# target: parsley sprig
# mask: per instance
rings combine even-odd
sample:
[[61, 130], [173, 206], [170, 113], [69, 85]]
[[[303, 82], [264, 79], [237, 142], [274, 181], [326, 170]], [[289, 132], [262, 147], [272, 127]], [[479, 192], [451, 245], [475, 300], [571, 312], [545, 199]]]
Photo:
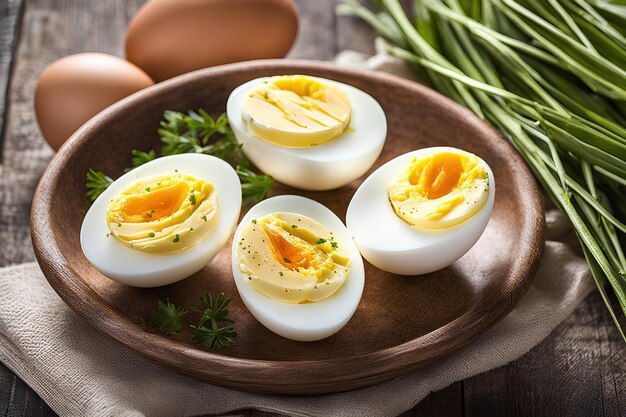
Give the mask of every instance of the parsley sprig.
[[231, 326], [220, 327], [220, 323], [231, 323], [235, 322], [228, 317], [228, 306], [230, 302], [230, 298], [225, 298], [223, 293], [220, 293], [214, 302], [210, 294], [208, 294], [201, 299], [205, 310], [202, 311], [192, 306], [192, 311], [202, 314], [196, 326], [191, 326], [194, 334], [193, 339], [197, 344], [204, 346], [210, 349], [222, 348], [234, 344], [234, 339], [237, 334]]
[[255, 203], [264, 199], [271, 188], [273, 184], [273, 178], [268, 175], [258, 175], [249, 169], [237, 166], [236, 171], [241, 181], [242, 193], [242, 204], [246, 205]]
[[[164, 156], [188, 153], [202, 153], [215, 156], [226, 161], [234, 167], [242, 182], [242, 197], [244, 205], [251, 204], [264, 199], [273, 185], [273, 178], [269, 175], [257, 174], [251, 170], [251, 163], [242, 150], [242, 145], [238, 143], [228, 123], [225, 113], [214, 119], [201, 108], [196, 112], [191, 110], [186, 114], [180, 112], [168, 110], [164, 112], [164, 119], [160, 124], [158, 131], [162, 144], [159, 155]], [[90, 170], [87, 174], [86, 195], [91, 203], [114, 181], [102, 172]], [[157, 158], [156, 150], [143, 151], [133, 150], [131, 159], [132, 167], [125, 171], [131, 170]]]
[[87, 189], [86, 196], [90, 203], [94, 202], [97, 198], [114, 180], [107, 176], [103, 172], [99, 171], [95, 171], [90, 168], [86, 175], [86, 187]]
[[156, 155], [154, 150], [152, 150], [145, 152], [137, 150], [134, 150], [131, 152], [132, 156], [131, 160], [132, 168], [129, 168], [125, 171], [129, 171], [139, 166], [156, 159]]
[[182, 329], [182, 319], [187, 313], [183, 306], [177, 306], [174, 304], [167, 301], [158, 300], [158, 310], [151, 320], [151, 324], [156, 326], [168, 336], [173, 336], [178, 334]]
[[[210, 294], [208, 294], [201, 298], [202, 304], [202, 308], [200, 309], [194, 306], [189, 307], [189, 311], [200, 315], [196, 325], [189, 325], [193, 334], [193, 341], [197, 344], [212, 350], [227, 347], [233, 345], [237, 334], [232, 326], [223, 324], [235, 323], [228, 316], [229, 312], [228, 307], [230, 303], [231, 299], [225, 297], [224, 293], [220, 293], [214, 300]], [[183, 329], [182, 318], [189, 312], [182, 306], [178, 306], [168, 301], [164, 302], [158, 299], [158, 307], [157, 311], [151, 320], [151, 324], [159, 328], [162, 332], [168, 336], [176, 336]]]

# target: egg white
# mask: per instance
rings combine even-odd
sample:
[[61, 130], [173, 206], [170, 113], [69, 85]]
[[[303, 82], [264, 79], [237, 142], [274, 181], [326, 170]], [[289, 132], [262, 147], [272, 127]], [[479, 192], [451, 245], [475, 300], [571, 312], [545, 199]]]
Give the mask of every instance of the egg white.
[[412, 158], [425, 156], [431, 153], [445, 151], [469, 153], [451, 147], [432, 147], [417, 150], [399, 156], [380, 167], [365, 180], [355, 193], [348, 207], [346, 218], [347, 229], [353, 234], [355, 242], [364, 258], [377, 268], [400, 275], [421, 275], [442, 269], [452, 264], [466, 253], [478, 240], [487, 226], [493, 208], [495, 197], [495, 180], [492, 171], [485, 161], [480, 160], [489, 177], [489, 195], [486, 203], [477, 213], [464, 222], [449, 228], [437, 230], [418, 229], [404, 222], [394, 211], [388, 196], [387, 185], [396, 174], [409, 164]]
[[301, 189], [317, 191], [335, 189], [350, 183], [364, 174], [374, 163], [380, 154], [386, 139], [387, 125], [385, 114], [378, 102], [371, 96], [352, 86], [327, 79], [312, 77], [324, 83], [334, 84], [340, 87], [349, 98], [352, 111], [351, 119], [348, 129], [339, 137], [321, 145], [303, 148], [292, 148], [275, 145], [256, 138], [246, 132], [242, 119], [242, 112], [244, 100], [251, 92], [270, 77], [263, 77], [248, 82], [236, 88], [229, 97], [227, 103], [227, 114], [230, 125], [237, 139], [243, 146], [243, 152], [262, 171], [271, 175], [282, 183]]
[[[159, 158], [138, 167], [120, 177], [103, 192], [91, 206], [82, 223], [80, 238], [83, 253], [92, 266], [105, 276], [121, 283], [137, 287], [154, 287], [174, 283], [197, 272], [209, 263], [226, 244], [236, 224], [240, 212], [242, 196], [239, 178], [233, 168], [223, 160], [212, 156], [197, 154], [182, 154]], [[116, 195], [133, 182], [144, 178], [174, 173], [176, 171], [210, 181], [217, 192], [217, 217], [213, 229], [206, 238], [195, 246], [182, 252], [171, 254], [157, 254], [143, 253], [125, 246], [112, 236], [106, 237], [110, 232], [106, 220], [106, 213], [109, 203]]]
[[[232, 255], [232, 267], [234, 280], [241, 298], [248, 309], [259, 322], [275, 333], [286, 338], [298, 341], [316, 341], [330, 336], [345, 326], [354, 313], [361, 299], [365, 280], [363, 261], [346, 228], [339, 218], [325, 206], [308, 198], [292, 195], [283, 195], [264, 200], [251, 208], [242, 220], [233, 240]], [[255, 219], [276, 212], [287, 212], [300, 214], [315, 220], [330, 229], [341, 248], [345, 250], [351, 261], [351, 270], [345, 283], [330, 297], [314, 303], [296, 304], [284, 303], [265, 296], [253, 289], [240, 271], [236, 242], [238, 242], [242, 227]]]

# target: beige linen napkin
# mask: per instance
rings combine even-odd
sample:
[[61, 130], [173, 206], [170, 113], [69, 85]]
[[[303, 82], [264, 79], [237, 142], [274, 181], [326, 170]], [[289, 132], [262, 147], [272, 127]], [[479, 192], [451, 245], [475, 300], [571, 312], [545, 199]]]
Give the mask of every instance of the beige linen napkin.
[[[454, 382], [503, 365], [521, 356], [547, 336], [578, 304], [589, 292], [593, 286], [589, 271], [584, 260], [573, 251], [575, 240], [564, 218], [556, 210], [546, 213], [547, 228], [545, 252], [536, 277], [527, 293], [509, 315], [473, 343], [437, 362], [407, 375], [378, 385], [344, 393], [305, 398], [254, 394], [213, 386], [176, 373], [146, 360], [98, 333], [67, 307], [50, 287], [36, 264], [32, 263], [0, 269], [0, 360], [33, 388], [57, 413], [67, 416], [171, 416], [227, 413], [246, 408], [269, 410], [292, 415], [345, 416], [394, 416], [412, 407], [431, 392], [445, 387]], [[402, 71], [402, 64], [381, 54], [373, 58], [349, 52], [339, 55], [337, 63], [374, 69], [383, 68], [392, 72]]]

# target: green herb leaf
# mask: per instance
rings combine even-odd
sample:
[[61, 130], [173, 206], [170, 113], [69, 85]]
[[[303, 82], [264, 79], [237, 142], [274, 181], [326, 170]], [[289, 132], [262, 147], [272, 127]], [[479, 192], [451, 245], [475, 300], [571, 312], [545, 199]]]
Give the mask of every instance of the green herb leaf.
[[[253, 204], [265, 198], [273, 184], [273, 178], [268, 175], [259, 175], [250, 170], [251, 164], [249, 160], [242, 151], [242, 145], [238, 143], [229, 125], [225, 114], [220, 115], [216, 121], [201, 108], [198, 112], [189, 111], [187, 115], [169, 110], [164, 113], [164, 119], [158, 132], [163, 143], [162, 155], [170, 155], [184, 153], [204, 153], [212, 155], [224, 160], [235, 167], [242, 183], [243, 205]], [[209, 143], [215, 135], [223, 135], [211, 144]]]
[[202, 326], [202, 327], [192, 325], [193, 339], [194, 342], [209, 349], [217, 349], [227, 347], [233, 345], [237, 334], [232, 327], [219, 327], [215, 326], [210, 328]]
[[255, 203], [262, 200], [266, 197], [273, 185], [273, 177], [269, 175], [260, 175], [256, 174], [250, 170], [239, 166], [236, 171], [241, 181], [242, 193], [242, 205], [247, 205]]
[[[242, 151], [242, 145], [238, 143], [224, 113], [215, 120], [202, 109], [195, 112], [190, 110], [187, 114], [169, 110], [165, 111], [158, 132], [162, 142], [161, 155], [166, 156], [187, 153], [202, 153], [212, 155], [224, 160], [235, 167], [242, 183], [242, 189], [243, 205], [253, 204], [265, 198], [273, 184], [273, 178], [268, 175], [259, 175], [250, 170], [252, 164]], [[92, 203], [113, 180], [101, 173], [89, 171], [87, 181], [87, 196]], [[157, 158], [156, 152], [152, 149], [147, 152], [137, 150], [133, 150], [131, 159], [132, 165], [127, 171]], [[90, 174], [93, 178], [90, 182]]]
[[113, 180], [100, 171], [95, 171], [90, 168], [86, 175], [86, 186], [87, 190], [86, 195], [90, 203], [93, 203], [108, 186], [113, 183]]
[[177, 335], [182, 329], [182, 318], [187, 312], [183, 306], [177, 306], [174, 304], [169, 302], [169, 300], [165, 302], [158, 300], [158, 312], [152, 317], [151, 324], [156, 326], [168, 336]]
[[233, 328], [228, 326], [224, 327], [219, 326], [220, 323], [234, 323], [228, 316], [228, 306], [231, 300], [225, 297], [224, 293], [220, 293], [214, 301], [210, 294], [208, 294], [201, 298], [203, 306], [203, 311], [192, 306], [192, 311], [196, 312], [201, 314], [196, 326], [191, 326], [193, 334], [193, 338], [194, 342], [210, 349], [214, 349], [226, 347], [234, 344], [234, 340], [236, 333]]
[[132, 170], [132, 169], [142, 165], [155, 159], [156, 159], [156, 155], [154, 150], [152, 150], [145, 152], [137, 150], [134, 150], [131, 152], [132, 156], [131, 160], [132, 168], [126, 170], [128, 171]]

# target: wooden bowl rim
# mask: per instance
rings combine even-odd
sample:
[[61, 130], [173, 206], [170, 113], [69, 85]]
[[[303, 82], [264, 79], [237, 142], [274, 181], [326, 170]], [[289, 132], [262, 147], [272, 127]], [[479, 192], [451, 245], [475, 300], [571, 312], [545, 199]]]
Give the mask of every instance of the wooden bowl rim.
[[[194, 71], [157, 84], [134, 94], [100, 112], [73, 134], [52, 159], [41, 178], [34, 195], [31, 213], [31, 237], [36, 256], [42, 271], [52, 287], [68, 305], [101, 333], [141, 355], [183, 373], [220, 385], [258, 392], [314, 394], [339, 391], [331, 386], [346, 384], [351, 389], [365, 386], [384, 381], [432, 362], [471, 342], [505, 316], [529, 288], [542, 255], [544, 221], [542, 200], [534, 178], [521, 158], [497, 132], [467, 109], [429, 88], [412, 81], [384, 73], [347, 69], [316, 61], [283, 59], [279, 60], [261, 60], [230, 64]], [[114, 310], [91, 288], [86, 284], [54, 243], [52, 234], [47, 228], [50, 209], [53, 197], [50, 191], [58, 180], [56, 173], [73, 159], [88, 142], [90, 134], [106, 124], [110, 116], [124, 111], [128, 108], [149, 101], [155, 96], [189, 82], [251, 70], [260, 71], [282, 69], [284, 73], [319, 71], [403, 88], [428, 99], [436, 105], [450, 108], [462, 121], [484, 132], [486, 137], [503, 148], [511, 168], [528, 187], [520, 238], [526, 245], [527, 257], [517, 257], [510, 270], [513, 283], [480, 308], [472, 308], [457, 318], [432, 332], [402, 344], [362, 355], [338, 359], [295, 361], [274, 361], [249, 359], [226, 356], [219, 353], [195, 349], [159, 334], [149, 332]], [[303, 377], [319, 382], [303, 386]], [[90, 300], [89, 305], [78, 300]]]

